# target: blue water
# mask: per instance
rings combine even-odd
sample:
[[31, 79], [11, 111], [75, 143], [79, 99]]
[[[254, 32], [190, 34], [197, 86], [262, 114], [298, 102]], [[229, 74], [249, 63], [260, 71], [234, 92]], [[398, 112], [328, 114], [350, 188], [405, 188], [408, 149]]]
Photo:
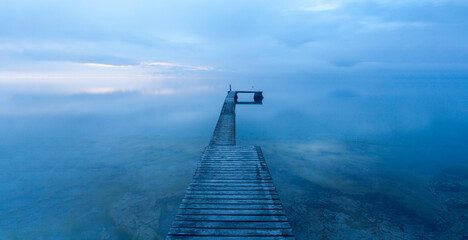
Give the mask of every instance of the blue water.
[[[237, 106], [237, 132], [238, 144], [258, 145], [262, 147], [290, 221], [298, 239], [359, 239], [462, 239], [468, 235], [468, 79], [464, 73], [388, 74], [367, 75], [287, 76], [283, 78], [258, 80], [254, 90], [264, 90], [264, 105]], [[26, 93], [18, 89], [1, 88], [3, 102], [0, 106], [0, 239], [159, 239], [165, 236], [204, 147], [208, 144], [227, 90], [219, 84], [209, 91], [154, 95], [136, 92], [121, 92], [104, 94]], [[251, 89], [250, 81], [238, 81], [237, 87]]]

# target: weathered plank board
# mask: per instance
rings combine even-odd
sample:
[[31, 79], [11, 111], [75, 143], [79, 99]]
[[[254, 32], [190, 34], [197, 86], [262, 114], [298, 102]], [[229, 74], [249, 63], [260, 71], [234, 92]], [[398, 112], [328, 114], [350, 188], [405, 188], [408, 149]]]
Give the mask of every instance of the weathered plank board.
[[287, 219], [260, 147], [250, 146], [236, 146], [235, 137], [235, 92], [229, 92], [223, 107], [210, 144], [203, 153], [192, 180], [188, 187], [184, 198], [166, 239], [237, 239], [249, 240], [267, 239], [273, 240], [286, 239], [295, 239]]

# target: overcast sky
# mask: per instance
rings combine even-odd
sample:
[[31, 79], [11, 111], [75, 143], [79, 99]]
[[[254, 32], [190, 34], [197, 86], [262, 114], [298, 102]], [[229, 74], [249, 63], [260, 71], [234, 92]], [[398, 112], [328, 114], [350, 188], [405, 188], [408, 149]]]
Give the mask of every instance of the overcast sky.
[[79, 1], [37, 0], [0, 0], [0, 84], [4, 87], [23, 89], [33, 88], [73, 92], [110, 92], [118, 90], [134, 90], [165, 94], [174, 91], [173, 82], [184, 84], [198, 82], [191, 87], [196, 90], [205, 90], [210, 87], [199, 83], [204, 79], [234, 79], [251, 76], [263, 77], [293, 74], [323, 74], [345, 72], [409, 71], [415, 72], [440, 71], [466, 72], [468, 68], [468, 0], [371, 0], [247, 1], [165, 1], [143, 0], [125, 1], [83, 0]]

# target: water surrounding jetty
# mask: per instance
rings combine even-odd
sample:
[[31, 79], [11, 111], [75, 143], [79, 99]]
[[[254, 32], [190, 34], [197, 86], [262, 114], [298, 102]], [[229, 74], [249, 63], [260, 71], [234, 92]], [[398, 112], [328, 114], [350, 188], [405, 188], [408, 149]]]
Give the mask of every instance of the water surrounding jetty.
[[[203, 153], [197, 169], [183, 199], [178, 213], [168, 234], [167, 239], [294, 239], [294, 237], [260, 147], [256, 146], [236, 146], [235, 135], [235, 107], [237, 103], [248, 104], [258, 104], [263, 100], [262, 92], [234, 91], [229, 91], [224, 103], [210, 144]], [[253, 102], [237, 102], [237, 93], [254, 93]]]
[[[417, 80], [386, 72], [376, 77], [350, 75], [314, 81], [285, 84], [277, 79], [257, 79], [266, 94], [262, 105], [240, 105], [250, 94], [239, 93], [235, 108], [235, 145], [260, 145], [295, 239], [466, 239], [468, 186], [467, 143], [466, 78], [449, 80], [439, 74]], [[0, 108], [4, 117], [0, 118], [0, 239], [16, 240], [25, 239], [116, 239], [164, 239], [168, 234], [205, 147], [210, 143], [226, 94], [215, 82], [201, 82], [215, 87], [211, 90], [158, 95], [130, 92], [99, 94], [65, 95], [48, 93], [26, 95], [1, 88], [2, 96], [7, 97]], [[251, 89], [246, 82], [243, 87]]]

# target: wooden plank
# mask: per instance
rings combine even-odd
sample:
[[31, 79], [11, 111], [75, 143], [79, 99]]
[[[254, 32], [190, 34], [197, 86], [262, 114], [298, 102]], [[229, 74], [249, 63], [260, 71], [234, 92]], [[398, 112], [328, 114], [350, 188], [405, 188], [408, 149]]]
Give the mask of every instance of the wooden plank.
[[242, 166], [223, 164], [209, 164], [213, 166], [205, 166], [208, 164], [203, 164], [205, 165], [199, 165], [198, 168], [195, 173], [202, 171], [210, 171], [210, 170], [214, 172], [227, 173], [231, 172], [232, 175], [234, 172], [258, 172], [262, 171], [269, 174], [269, 172], [266, 166], [267, 165], [240, 165]]
[[172, 227], [187, 228], [209, 228], [213, 229], [224, 228], [224, 229], [237, 228], [241, 229], [243, 228], [266, 229], [270, 229], [274, 228], [279, 229], [290, 228], [289, 222], [229, 222], [223, 221], [219, 222], [191, 221], [175, 221]]
[[281, 202], [277, 199], [210, 199], [190, 198], [184, 198], [183, 200], [182, 198], [182, 203], [203, 204], [254, 204], [281, 204]]
[[240, 168], [249, 167], [253, 168], [266, 167], [266, 163], [260, 163], [252, 164], [236, 162], [237, 163], [204, 163], [202, 162], [197, 166], [202, 167], [213, 167], [217, 168], [222, 167], [235, 167]]
[[268, 168], [265, 166], [243, 167], [229, 167], [223, 166], [221, 169], [218, 165], [218, 167], [207, 167], [201, 166], [197, 168], [200, 170], [215, 170], [232, 171], [238, 171], [245, 170], [252, 171], [261, 170], [268, 171]]
[[229, 179], [271, 179], [271, 175], [269, 174], [227, 174], [223, 173], [219, 174], [213, 173], [214, 174], [209, 173], [211, 174], [198, 174], [194, 175], [194, 179], [214, 179], [218, 178]]
[[264, 161], [263, 159], [259, 159], [258, 156], [246, 156], [244, 155], [234, 156], [235, 155], [227, 157], [226, 156], [220, 157], [207, 156], [202, 160], [207, 161], [237, 161], [241, 160], [252, 161]]
[[237, 236], [221, 236], [223, 237], [217, 236], [186, 236], [170, 235], [165, 239], [170, 240], [181, 240], [179, 239], [199, 240], [203, 239], [204, 240], [239, 240], [237, 239], [246, 240], [294, 240], [295, 238], [291, 236], [245, 236], [241, 237]]
[[250, 228], [242, 229], [214, 229], [206, 228], [202, 229], [198, 228], [170, 228], [170, 234], [175, 235], [186, 235], [209, 236], [292, 236], [292, 232], [291, 229], [278, 228], [268, 229], [254, 229]]
[[246, 160], [253, 160], [264, 161], [264, 159], [260, 159], [257, 154], [249, 155], [244, 154], [236, 155], [229, 155], [223, 154], [218, 155], [208, 154], [210, 155], [205, 155], [204, 160], [224, 160], [228, 161], [241, 159]]
[[247, 173], [243, 172], [236, 173], [238, 172], [205, 172], [203, 173], [197, 172], [193, 175], [201, 177], [210, 176], [218, 176], [235, 177], [254, 176], [259, 176], [270, 177], [271, 179], [271, 175], [269, 173], [265, 172], [261, 173], [260, 171], [256, 172], [251, 172]]
[[263, 200], [278, 199], [280, 198], [276, 195], [206, 195], [204, 194], [200, 195], [186, 194], [184, 198], [185, 199], [205, 199], [209, 200], [211, 199], [236, 200]]
[[235, 190], [228, 191], [230, 190], [219, 190], [215, 191], [205, 190], [196, 190], [190, 189], [192, 190], [187, 190], [186, 193], [188, 195], [277, 195], [276, 191], [255, 190], [247, 191]]
[[197, 170], [195, 173], [195, 175], [202, 174], [234, 174], [238, 175], [249, 174], [262, 174], [271, 176], [269, 172], [264, 170], [235, 170], [231, 171], [227, 170], [223, 171], [217, 170], [209, 171], [211, 170]]
[[229, 221], [234, 222], [257, 221], [264, 221], [268, 222], [273, 221], [283, 221], [281, 222], [287, 221], [287, 219], [285, 215], [281, 215], [277, 216], [273, 215], [262, 215], [258, 216], [246, 215], [176, 215], [176, 220], [207, 221]]
[[238, 167], [228, 168], [225, 166], [224, 165], [221, 169], [218, 165], [218, 167], [209, 167], [199, 166], [196, 171], [212, 171], [225, 172], [232, 171], [230, 172], [237, 171], [241, 171], [239, 172], [246, 171], [262, 171], [269, 172], [269, 170], [266, 165], [264, 166], [258, 166], [242, 167]]
[[197, 165], [199, 166], [203, 164], [214, 164], [221, 165], [238, 164], [251, 165], [258, 166], [262, 165], [266, 166], [266, 162], [264, 161], [255, 160], [243, 159], [237, 158], [239, 159], [233, 160], [206, 160], [202, 161]]
[[189, 186], [187, 190], [190, 191], [236, 191], [269, 191], [276, 192], [276, 188], [272, 187], [263, 187], [259, 186], [245, 187], [230, 187], [232, 186], [226, 187], [212, 187], [214, 186], [209, 187], [205, 186], [191, 187]]
[[251, 183], [231, 183], [233, 182], [227, 183], [209, 183], [198, 182], [194, 183], [190, 183], [189, 186], [190, 187], [195, 187], [199, 186], [208, 187], [274, 187], [276, 186], [272, 183], [261, 182]]
[[248, 180], [250, 179], [242, 180], [228, 180], [204, 179], [199, 179], [195, 180], [192, 180], [191, 184], [192, 183], [215, 183], [234, 184], [236, 183], [241, 184], [249, 184], [247, 183], [256, 184], [268, 183], [272, 184], [273, 183], [272, 180]]
[[254, 209], [261, 210], [272, 209], [279, 210], [283, 209], [282, 205], [266, 204], [191, 204], [181, 203], [180, 208], [201, 209]]
[[261, 180], [270, 181], [273, 179], [270, 177], [266, 177], [258, 176], [260, 177], [254, 176], [232, 176], [234, 177], [226, 176], [194, 176], [193, 180], [194, 179], [196, 181], [208, 181], [219, 180], [217, 181], [224, 180], [234, 180], [238, 181], [245, 180]]
[[285, 215], [283, 210], [274, 210], [268, 209], [264, 210], [252, 209], [188, 209], [184, 208], [186, 209], [180, 209], [179, 214], [192, 215], [246, 215]]

